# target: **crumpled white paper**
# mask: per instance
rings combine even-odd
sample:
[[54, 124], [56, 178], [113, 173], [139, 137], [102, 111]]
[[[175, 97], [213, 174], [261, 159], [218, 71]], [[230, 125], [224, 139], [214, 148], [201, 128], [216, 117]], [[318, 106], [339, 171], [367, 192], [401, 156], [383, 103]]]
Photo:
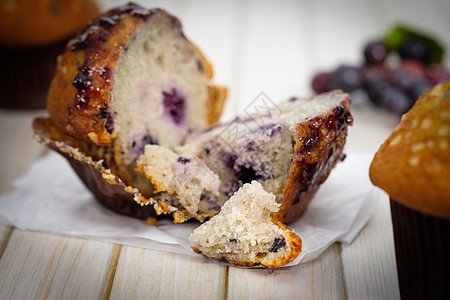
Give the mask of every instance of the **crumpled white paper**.
[[[193, 222], [173, 224], [168, 220], [160, 221], [161, 226], [157, 227], [143, 224], [141, 220], [119, 215], [105, 208], [96, 201], [71, 168], [64, 158], [52, 152], [34, 163], [26, 174], [14, 182], [12, 191], [0, 197], [0, 223], [26, 230], [36, 230], [95, 239], [115, 243], [197, 256], [191, 249], [192, 244], [189, 239], [189, 234], [200, 224]], [[370, 183], [368, 172], [371, 156], [367, 155], [348, 154], [346, 159], [338, 164], [311, 202], [306, 213], [299, 221], [288, 225], [303, 240], [303, 250], [297, 259], [288, 265], [294, 265], [312, 260], [322, 253], [326, 248], [335, 242], [350, 243], [369, 219], [377, 206], [378, 190]]]

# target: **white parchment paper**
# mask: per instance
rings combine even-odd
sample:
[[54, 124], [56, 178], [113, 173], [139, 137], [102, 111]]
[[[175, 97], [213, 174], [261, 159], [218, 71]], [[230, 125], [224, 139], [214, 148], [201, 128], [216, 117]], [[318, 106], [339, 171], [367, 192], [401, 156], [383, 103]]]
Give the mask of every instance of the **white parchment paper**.
[[[145, 225], [140, 220], [116, 214], [100, 205], [79, 179], [64, 158], [52, 152], [34, 163], [24, 176], [15, 181], [10, 192], [0, 197], [0, 223], [17, 227], [21, 229], [45, 231], [72, 236], [97, 239], [109, 242], [197, 256], [191, 249], [192, 244], [189, 240], [189, 234], [200, 224], [193, 222], [173, 224], [168, 220], [163, 220], [158, 227]], [[351, 243], [376, 209], [379, 191], [369, 181], [368, 170], [372, 157], [368, 155], [348, 154], [346, 159], [338, 164], [310, 204], [306, 213], [298, 222], [287, 225], [303, 239], [303, 249], [298, 258], [288, 265], [294, 265], [314, 259], [334, 242]]]

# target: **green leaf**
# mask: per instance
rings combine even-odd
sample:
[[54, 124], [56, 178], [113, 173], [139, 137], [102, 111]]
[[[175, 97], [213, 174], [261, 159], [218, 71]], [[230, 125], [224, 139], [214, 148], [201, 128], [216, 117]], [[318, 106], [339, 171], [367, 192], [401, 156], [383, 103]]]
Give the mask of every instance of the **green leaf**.
[[445, 50], [441, 43], [434, 37], [430, 35], [402, 25], [400, 25], [393, 28], [385, 35], [384, 42], [387, 47], [390, 51], [398, 52], [401, 46], [407, 41], [413, 39], [422, 41], [428, 48], [430, 52], [431, 56], [431, 62], [441, 64], [444, 58], [445, 54]]

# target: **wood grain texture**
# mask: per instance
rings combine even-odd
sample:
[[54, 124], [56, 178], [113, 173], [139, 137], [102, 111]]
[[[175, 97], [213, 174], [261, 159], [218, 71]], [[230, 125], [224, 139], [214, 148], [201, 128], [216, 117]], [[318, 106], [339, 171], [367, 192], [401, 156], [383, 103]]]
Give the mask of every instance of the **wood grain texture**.
[[370, 221], [352, 244], [342, 246], [342, 259], [347, 291], [349, 299], [400, 299], [398, 283], [393, 237], [392, 224], [390, 217], [389, 200], [385, 194], [382, 194], [377, 211]]
[[122, 249], [110, 295], [110, 299], [215, 299], [220, 297], [223, 283], [222, 276], [224, 267], [214, 263], [209, 262], [200, 257], [194, 257], [139, 248], [134, 247], [124, 246]]
[[101, 293], [103, 284], [105, 280], [113, 248], [111, 244], [89, 240], [71, 238], [43, 233], [14, 230], [0, 261], [0, 299], [78, 299], [98, 298]]
[[0, 225], [0, 260], [6, 248], [10, 238], [14, 229], [13, 227], [3, 226], [5, 225]]
[[292, 267], [276, 269], [274, 273], [269, 274], [267, 269], [248, 269], [231, 267], [229, 271], [229, 289], [228, 294], [230, 299], [335, 299], [342, 299], [343, 297], [339, 276], [340, 272], [337, 262], [336, 252], [332, 246], [320, 256], [311, 262]]
[[110, 263], [103, 290], [101, 298], [102, 300], [106, 300], [110, 298], [112, 285], [115, 277], [120, 254], [122, 247], [121, 245], [115, 245], [114, 248], [111, 258]]

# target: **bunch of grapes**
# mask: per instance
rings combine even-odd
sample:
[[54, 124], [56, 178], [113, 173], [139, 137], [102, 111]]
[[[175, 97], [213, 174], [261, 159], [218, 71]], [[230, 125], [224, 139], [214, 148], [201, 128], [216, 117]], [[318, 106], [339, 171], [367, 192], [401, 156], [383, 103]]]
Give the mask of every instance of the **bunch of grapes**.
[[312, 88], [317, 94], [335, 89], [341, 89], [346, 92], [352, 92], [356, 90], [365, 90], [372, 103], [398, 114], [402, 114], [408, 111], [420, 95], [435, 84], [450, 80], [450, 72], [443, 67], [440, 63], [443, 53], [440, 58], [436, 61], [435, 49], [422, 39], [414, 38], [405, 39], [394, 49], [388, 46], [386, 42], [381, 40], [372, 41], [366, 44], [363, 50], [363, 58], [364, 62], [361, 66], [341, 65], [331, 72], [319, 72], [312, 78]]

